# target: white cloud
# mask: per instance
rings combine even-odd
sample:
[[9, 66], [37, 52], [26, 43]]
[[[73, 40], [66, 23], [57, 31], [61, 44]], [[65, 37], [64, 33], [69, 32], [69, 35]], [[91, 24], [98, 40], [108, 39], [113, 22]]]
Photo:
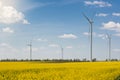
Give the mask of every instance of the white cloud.
[[[88, 32], [84, 32], [83, 35], [88, 36], [90, 36], [90, 33]], [[93, 32], [93, 36], [96, 36], [96, 34], [97, 33]]]
[[7, 27], [5, 28], [4, 29], [3, 27], [2, 32], [7, 33], [14, 33], [14, 30], [10, 29], [12, 28]]
[[57, 44], [50, 44], [49, 47], [55, 47], [56, 48], [60, 46]]
[[102, 37], [106, 35], [103, 34], [99, 34], [98, 37]]
[[[38, 53], [47, 49], [46, 47], [32, 47], [33, 54], [34, 52], [38, 52]], [[29, 54], [30, 50], [30, 47], [28, 46], [29, 47], [22, 48], [22, 51], [26, 53], [27, 51]]]
[[34, 1], [34, 2], [30, 0], [18, 0], [17, 4], [19, 1], [19, 3], [17, 7], [20, 11], [24, 12], [32, 10], [36, 8], [40, 8], [52, 5], [57, 4], [54, 2], [42, 2]]
[[115, 34], [115, 36], [120, 36], [120, 33], [116, 33], [118, 34]]
[[27, 20], [23, 19], [23, 24], [30, 24]]
[[109, 15], [104, 13], [98, 13], [100, 14], [96, 14], [96, 16], [103, 17], [105, 17]]
[[6, 43], [1, 43], [0, 46], [5, 47], [11, 47]]
[[74, 47], [70, 46], [65, 47], [68, 49], [72, 49]]
[[111, 7], [113, 5], [107, 2], [101, 1], [85, 1], [83, 2], [87, 5], [94, 5], [100, 7]]
[[45, 39], [39, 38], [36, 40], [42, 42], [47, 42], [49, 40]]
[[60, 38], [66, 39], [64, 38], [68, 39], [66, 38], [70, 39], [68, 38], [73, 39], [79, 38], [75, 35], [73, 34], [66, 34], [58, 36]]
[[88, 36], [91, 34], [87, 32], [84, 32], [83, 35]]
[[113, 16], [117, 16], [120, 17], [120, 13], [112, 13]]
[[13, 47], [9, 44], [5, 43], [0, 43], [0, 53], [17, 53], [19, 51], [17, 49]]
[[33, 47], [32, 50], [34, 52], [36, 52], [40, 49], [38, 48], [37, 48]]
[[103, 34], [99, 34], [97, 35], [99, 38], [106, 39], [107, 37], [107, 35]]
[[47, 49], [48, 48], [43, 46], [38, 49], [43, 50]]
[[120, 32], [120, 23], [117, 23], [113, 21], [110, 21], [106, 23], [101, 24], [103, 25], [102, 29], [111, 30], [113, 30], [117, 32]]
[[120, 52], [120, 49], [113, 49], [114, 52]]
[[[96, 37], [104, 39], [107, 38], [105, 34], [98, 34], [94, 32], [93, 33], [93, 37]], [[88, 36], [90, 36], [90, 33], [86, 32], [84, 32], [83, 35]]]
[[[24, 14], [23, 13], [18, 11], [19, 10], [15, 10], [17, 9], [12, 6], [7, 4], [7, 6], [4, 1], [0, 1], [0, 23], [6, 24], [10, 24], [17, 23], [29, 24], [29, 23], [25, 18]], [[4, 2], [4, 3], [3, 4], [3, 2]]]

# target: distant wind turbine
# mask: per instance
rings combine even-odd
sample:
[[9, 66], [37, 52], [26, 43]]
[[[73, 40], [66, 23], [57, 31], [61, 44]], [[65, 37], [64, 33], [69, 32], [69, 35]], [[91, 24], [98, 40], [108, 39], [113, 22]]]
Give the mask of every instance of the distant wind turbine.
[[29, 41], [31, 42], [27, 45], [30, 47], [30, 60], [32, 60], [32, 41]]
[[[61, 44], [57, 44], [59, 47], [61, 51], [59, 52], [61, 53], [60, 58], [61, 59], [63, 60], [64, 58], [64, 49], [62, 45]], [[49, 41], [49, 44], [51, 44], [51, 42], [54, 43], [52, 42], [57, 43], [54, 41]]]
[[94, 23], [92, 19], [89, 19], [83, 12], [83, 15], [89, 23], [90, 25], [90, 59], [92, 63], [92, 59], [93, 49], [93, 23]]
[[60, 46], [61, 48], [61, 58], [63, 61], [64, 56], [63, 58], [63, 50], [64, 50], [62, 46]]
[[111, 39], [112, 39], [110, 34], [106, 34], [108, 39], [109, 47], [108, 46], [109, 50], [108, 48], [109, 52], [109, 61], [111, 61]]

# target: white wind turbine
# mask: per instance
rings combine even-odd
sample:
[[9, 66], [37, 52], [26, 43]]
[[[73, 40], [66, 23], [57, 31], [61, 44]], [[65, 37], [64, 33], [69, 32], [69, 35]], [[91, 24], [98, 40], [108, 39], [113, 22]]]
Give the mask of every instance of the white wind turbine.
[[89, 23], [90, 25], [90, 59], [92, 63], [92, 61], [93, 49], [93, 23], [94, 23], [92, 19], [89, 19], [84, 13], [83, 15]]
[[108, 41], [109, 47], [108, 45], [109, 55], [109, 61], [111, 61], [111, 38], [112, 40], [111, 34], [106, 34], [107, 39], [108, 37]]
[[32, 60], [32, 41], [29, 42], [31, 43], [27, 44], [30, 48], [30, 60]]

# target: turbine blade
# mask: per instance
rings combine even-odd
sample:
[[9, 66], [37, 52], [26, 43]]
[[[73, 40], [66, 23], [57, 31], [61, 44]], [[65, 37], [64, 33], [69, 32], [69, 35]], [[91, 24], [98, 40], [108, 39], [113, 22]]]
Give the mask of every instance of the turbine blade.
[[91, 22], [91, 21], [83, 12], [83, 16], [87, 19], [90, 24]]
[[107, 38], [111, 39], [111, 36], [113, 35], [106, 33], [107, 37]]

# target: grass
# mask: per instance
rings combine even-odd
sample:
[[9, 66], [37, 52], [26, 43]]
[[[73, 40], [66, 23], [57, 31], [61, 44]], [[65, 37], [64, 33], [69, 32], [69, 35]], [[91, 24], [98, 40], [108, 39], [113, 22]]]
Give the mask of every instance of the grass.
[[118, 62], [77, 62], [61, 63], [52, 63], [30, 62], [0, 62], [0, 80], [120, 80], [120, 63]]

